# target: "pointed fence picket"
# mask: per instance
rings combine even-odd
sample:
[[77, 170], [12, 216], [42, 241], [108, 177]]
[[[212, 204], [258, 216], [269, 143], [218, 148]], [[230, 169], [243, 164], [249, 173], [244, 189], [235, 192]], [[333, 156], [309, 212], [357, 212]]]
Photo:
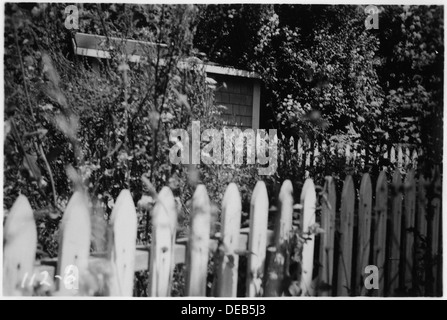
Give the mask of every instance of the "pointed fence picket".
[[371, 240], [371, 224], [372, 218], [371, 214], [372, 210], [372, 186], [370, 177], [368, 173], [364, 173], [362, 177], [359, 195], [358, 216], [358, 234], [357, 257], [357, 268], [354, 283], [354, 294], [359, 295], [363, 295], [366, 293], [363, 281], [364, 270], [367, 265], [369, 265], [369, 261]]
[[237, 251], [239, 248], [239, 239], [241, 219], [241, 199], [237, 184], [231, 183], [227, 188], [222, 201], [222, 217], [221, 246], [218, 247], [219, 252], [218, 259], [218, 265], [216, 279], [217, 283], [216, 292], [216, 297], [235, 297], [237, 292], [238, 269], [239, 263], [239, 258]]
[[301, 194], [301, 203], [303, 212], [301, 221], [302, 231], [306, 239], [307, 239], [303, 245], [302, 258], [301, 290], [303, 296], [313, 295], [314, 291], [314, 286], [312, 285], [313, 265], [314, 257], [315, 235], [311, 230], [315, 225], [316, 215], [315, 216], [316, 204], [316, 196], [315, 187], [312, 179], [306, 179]]
[[416, 185], [415, 181], [414, 170], [412, 169], [407, 175], [405, 179], [404, 190], [405, 195], [404, 200], [404, 217], [403, 215], [405, 230], [405, 264], [403, 269], [404, 287], [409, 288], [413, 286], [414, 271], [414, 267], [413, 263], [415, 252], [415, 231], [416, 227], [415, 222], [416, 212], [415, 214], [416, 206]]
[[258, 181], [254, 189], [252, 196], [250, 208], [250, 229], [248, 247], [248, 257], [246, 281], [246, 297], [258, 297], [262, 296], [262, 285], [264, 273], [264, 268], [266, 253], [267, 239], [266, 235], [268, 220], [268, 199], [267, 190], [264, 181]]
[[58, 266], [56, 274], [60, 276], [58, 283], [58, 292], [60, 295], [67, 296], [75, 295], [79, 288], [79, 275], [88, 273], [88, 263], [90, 252], [90, 245], [91, 227], [90, 214], [86, 197], [81, 191], [77, 191], [73, 195], [68, 203], [62, 219], [60, 229], [59, 252], [59, 256]]
[[159, 193], [157, 199], [152, 218], [152, 238], [149, 263], [150, 276], [149, 285], [149, 291], [151, 296], [156, 297], [168, 297], [170, 293], [174, 264], [174, 253], [177, 219], [176, 206], [174, 197], [170, 188], [164, 187]]
[[347, 296], [351, 295], [352, 287], [351, 288], [352, 260], [354, 217], [355, 195], [354, 183], [351, 176], [349, 174], [344, 181], [341, 204], [340, 217], [339, 258], [337, 289], [337, 296]]
[[389, 264], [388, 285], [387, 290], [392, 296], [397, 289], [401, 287], [401, 283], [399, 282], [400, 270], [401, 239], [402, 217], [402, 180], [400, 171], [397, 168], [394, 172], [392, 180], [392, 191], [391, 213], [390, 220], [392, 232], [392, 236], [390, 240], [391, 244], [388, 260]]
[[[67, 206], [60, 227], [59, 257], [35, 263], [37, 236], [33, 213], [26, 197], [20, 195], [7, 215], [4, 228], [4, 260], [3, 291], [5, 295], [30, 295], [36, 282], [41, 280], [47, 270], [50, 278], [57, 276], [59, 282], [53, 292], [57, 295], [90, 295], [96, 293], [89, 286], [94, 278], [98, 260], [110, 267], [107, 289], [102, 294], [129, 296], [133, 293], [134, 271], [149, 270], [149, 296], [170, 296], [173, 269], [176, 264], [186, 263], [186, 296], [236, 296], [240, 279], [239, 256], [243, 252], [247, 261], [245, 295], [249, 297], [274, 296], [293, 293], [303, 295], [368, 295], [389, 296], [405, 294], [430, 295], [441, 295], [442, 272], [441, 197], [441, 176], [437, 171], [430, 180], [421, 176], [416, 181], [414, 168], [407, 172], [402, 186], [402, 168], [396, 168], [392, 177], [382, 170], [377, 180], [374, 193], [369, 173], [362, 176], [359, 191], [356, 195], [353, 177], [347, 175], [340, 198], [341, 207], [337, 208], [335, 178], [326, 177], [324, 187], [317, 200], [316, 188], [312, 179], [307, 179], [302, 187], [299, 204], [294, 204], [292, 181], [285, 180], [279, 193], [276, 213], [274, 230], [268, 230], [269, 201], [265, 182], [259, 181], [255, 186], [251, 200], [249, 228], [241, 229], [241, 198], [236, 184], [229, 184], [222, 202], [222, 228], [220, 234], [210, 239], [211, 205], [206, 189], [202, 184], [197, 187], [193, 196], [190, 233], [187, 239], [176, 239], [177, 205], [171, 190], [166, 186], [159, 192], [153, 212], [150, 249], [136, 246], [136, 211], [130, 192], [124, 189], [118, 197], [110, 219], [110, 240], [109, 255], [98, 256], [90, 253], [91, 216], [86, 195], [75, 191]], [[365, 290], [365, 267], [371, 264], [379, 267], [379, 289]], [[301, 256], [288, 256], [297, 253], [292, 246], [298, 233], [304, 240]], [[214, 255], [215, 269], [212, 288], [208, 291], [209, 260]], [[421, 264], [425, 250], [430, 250], [432, 263]], [[294, 282], [295, 288], [283, 287], [282, 279]], [[318, 226], [320, 222], [324, 233], [314, 236]], [[294, 209], [300, 218], [292, 223]], [[340, 234], [335, 238], [336, 223]], [[429, 239], [427, 249], [422, 239]], [[321, 204], [321, 217], [316, 211]], [[336, 245], [339, 256], [334, 258]]]
[[211, 210], [210, 201], [206, 189], [204, 185], [199, 185], [194, 193], [192, 203], [191, 230], [187, 247], [187, 264], [189, 267], [187, 271], [186, 282], [186, 296], [206, 296], [206, 284], [208, 260], [210, 228]]
[[137, 237], [137, 215], [133, 200], [129, 190], [122, 190], [116, 202], [111, 215], [111, 221], [113, 232], [113, 243], [111, 251], [111, 259], [113, 271], [113, 278], [111, 285], [110, 295], [117, 296], [132, 296], [133, 292], [133, 284], [135, 265], [135, 255], [136, 249], [135, 245]]
[[10, 296], [25, 294], [29, 293], [30, 289], [30, 282], [33, 275], [33, 266], [35, 257], [37, 241], [37, 231], [32, 209], [26, 197], [21, 194], [15, 202], [10, 211], [5, 223], [4, 230], [3, 282], [3, 294]]
[[320, 286], [326, 286], [325, 290], [320, 290], [320, 295], [325, 296], [331, 295], [331, 289], [333, 277], [334, 253], [335, 224], [336, 218], [336, 194], [335, 181], [331, 176], [325, 178], [322, 208], [322, 227], [324, 231], [322, 235], [322, 249], [320, 250], [321, 272], [321, 277]]
[[386, 235], [387, 223], [388, 191], [387, 180], [385, 171], [382, 171], [379, 175], [376, 187], [375, 212], [375, 220], [374, 224], [375, 228], [374, 241], [374, 263], [378, 268], [380, 277], [379, 278], [379, 289], [373, 293], [379, 296], [384, 296], [385, 271], [386, 253]]
[[274, 245], [270, 251], [271, 253], [267, 271], [266, 289], [265, 296], [277, 296], [281, 294], [281, 284], [285, 276], [288, 272], [288, 264], [287, 264], [290, 240], [292, 230], [293, 210], [293, 187], [290, 180], [285, 180], [283, 183], [279, 193], [278, 210], [275, 223], [274, 238]]

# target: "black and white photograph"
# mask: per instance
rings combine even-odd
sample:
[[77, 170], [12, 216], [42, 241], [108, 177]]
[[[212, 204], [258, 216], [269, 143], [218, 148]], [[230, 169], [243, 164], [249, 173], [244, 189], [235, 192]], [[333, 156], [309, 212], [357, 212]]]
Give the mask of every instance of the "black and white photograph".
[[[7, 299], [88, 299], [197, 298], [202, 300], [171, 307], [173, 314], [212, 317], [219, 315], [273, 316], [273, 309], [262, 302], [271, 299], [357, 299], [444, 298], [443, 232], [444, 76], [444, 4], [440, 1], [401, 4], [314, 2], [171, 3], [134, 1], [118, 3], [3, 2], [2, 122], [3, 214], [0, 295]], [[199, 302], [216, 298], [237, 299], [222, 307]], [[257, 299], [256, 304], [240, 304], [241, 298]]]

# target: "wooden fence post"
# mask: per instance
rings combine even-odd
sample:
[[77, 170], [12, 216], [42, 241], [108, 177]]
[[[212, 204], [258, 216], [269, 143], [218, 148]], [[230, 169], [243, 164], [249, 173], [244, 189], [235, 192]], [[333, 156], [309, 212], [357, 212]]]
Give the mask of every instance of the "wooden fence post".
[[274, 251], [272, 254], [268, 267], [267, 279], [266, 283], [265, 296], [276, 296], [281, 295], [280, 288], [285, 273], [288, 272], [288, 263], [287, 265], [289, 250], [290, 236], [292, 229], [293, 207], [293, 187], [290, 180], [285, 180], [282, 185], [279, 193], [277, 217], [276, 216], [274, 235]]
[[313, 294], [314, 289], [312, 286], [313, 260], [314, 256], [315, 234], [310, 233], [310, 228], [315, 225], [316, 196], [315, 187], [312, 179], [309, 178], [305, 181], [301, 195], [301, 202], [303, 210], [302, 221], [301, 226], [303, 234], [307, 239], [303, 246], [302, 259], [302, 265], [301, 288], [303, 296], [308, 296]]
[[37, 231], [32, 209], [27, 198], [23, 195], [19, 195], [9, 212], [4, 227], [4, 241], [3, 264], [3, 295], [10, 296], [23, 295], [21, 294], [31, 295], [33, 290], [33, 267], [36, 253], [37, 237]]
[[63, 215], [60, 226], [60, 235], [57, 274], [61, 277], [58, 282], [58, 294], [61, 295], [71, 296], [77, 294], [79, 286], [83, 281], [78, 276], [87, 273], [88, 264], [88, 260], [90, 252], [91, 223], [87, 197], [80, 191], [76, 191], [72, 196]]
[[163, 187], [161, 191], [159, 192], [152, 216], [152, 237], [149, 264], [150, 275], [149, 288], [150, 296], [157, 297], [165, 297], [170, 296], [172, 277], [174, 266], [174, 251], [176, 231], [177, 221], [177, 216], [175, 200], [172, 192], [169, 187]]
[[241, 219], [241, 213], [242, 207], [240, 194], [237, 185], [234, 183], [230, 183], [227, 188], [222, 201], [222, 228], [221, 232], [222, 236], [221, 241], [223, 252], [220, 252], [217, 269], [217, 283], [216, 296], [221, 297], [236, 297], [237, 293], [238, 267], [239, 257], [236, 252], [239, 246], [239, 238]]
[[375, 295], [384, 296], [385, 257], [386, 245], [387, 212], [388, 198], [388, 191], [387, 180], [385, 171], [382, 171], [379, 175], [376, 187], [375, 214], [375, 223], [374, 246], [374, 262], [379, 271], [379, 290], [375, 291]]
[[207, 274], [209, 245], [211, 210], [210, 202], [207, 191], [204, 185], [198, 185], [193, 196], [192, 203], [192, 211], [190, 232], [188, 244], [186, 261], [188, 266], [186, 280], [186, 296], [206, 296]]
[[269, 207], [267, 190], [264, 181], [258, 181], [255, 187], [251, 198], [250, 213], [250, 225], [247, 266], [247, 274], [246, 297], [258, 297], [262, 296], [262, 284], [263, 280], [267, 241], [268, 205]]
[[322, 227], [325, 232], [321, 235], [323, 240], [321, 245], [322, 249], [320, 251], [321, 270], [320, 284], [326, 286], [327, 290], [320, 290], [322, 296], [330, 296], [332, 292], [333, 269], [334, 257], [335, 219], [336, 221], [336, 193], [335, 182], [333, 178], [329, 176], [326, 176], [323, 194], [322, 213]]
[[415, 220], [416, 198], [416, 185], [414, 177], [415, 177], [413, 168], [407, 175], [405, 179], [404, 211], [405, 231], [406, 232], [405, 251], [404, 284], [407, 289], [413, 287], [413, 262], [414, 258], [415, 230]]
[[338, 271], [337, 292], [337, 296], [347, 296], [352, 295], [352, 287], [351, 283], [352, 273], [353, 238], [354, 218], [355, 195], [354, 184], [351, 176], [348, 175], [344, 182], [341, 201], [340, 218], [340, 242], [339, 240], [340, 255]]
[[371, 240], [371, 222], [372, 200], [372, 186], [370, 176], [367, 172], [362, 177], [359, 196], [358, 215], [358, 234], [357, 257], [357, 269], [354, 286], [355, 290], [354, 294], [364, 295], [366, 293], [363, 280], [365, 266], [369, 265], [369, 261]]
[[137, 238], [137, 218], [136, 211], [132, 197], [129, 190], [122, 190], [117, 199], [111, 215], [111, 219], [113, 234], [113, 242], [111, 250], [111, 260], [113, 271], [113, 279], [111, 283], [110, 294], [113, 296], [133, 296], [133, 288], [135, 268], [136, 236]]
[[399, 168], [396, 168], [393, 175], [392, 182], [391, 216], [390, 218], [392, 234], [389, 240], [390, 242], [390, 253], [388, 260], [389, 262], [388, 275], [387, 291], [388, 295], [394, 296], [396, 289], [401, 288], [400, 271], [400, 267], [402, 266], [400, 258], [401, 256], [401, 239], [402, 217], [402, 177]]

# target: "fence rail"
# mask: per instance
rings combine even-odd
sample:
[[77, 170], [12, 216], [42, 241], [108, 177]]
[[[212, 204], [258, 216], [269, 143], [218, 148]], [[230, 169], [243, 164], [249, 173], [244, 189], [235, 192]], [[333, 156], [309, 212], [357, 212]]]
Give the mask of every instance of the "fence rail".
[[[135, 271], [149, 270], [149, 296], [170, 296], [174, 265], [186, 264], [186, 296], [205, 296], [210, 255], [216, 260], [212, 294], [216, 296], [236, 296], [240, 271], [239, 261], [242, 253], [247, 260], [245, 296], [251, 297], [284, 295], [341, 296], [374, 295], [379, 296], [420, 295], [437, 296], [442, 294], [441, 175], [437, 173], [429, 180], [420, 175], [417, 180], [413, 169], [407, 172], [403, 180], [398, 167], [390, 178], [385, 171], [380, 173], [374, 188], [369, 174], [363, 174], [358, 192], [352, 175], [344, 179], [341, 195], [336, 195], [336, 179], [327, 176], [321, 192], [317, 190], [312, 179], [306, 179], [301, 191], [300, 203], [294, 205], [292, 183], [288, 180], [284, 181], [278, 199], [277, 211], [269, 212], [276, 215], [274, 228], [268, 229], [269, 203], [266, 185], [260, 180], [256, 185], [251, 199], [249, 228], [241, 229], [241, 199], [237, 186], [233, 183], [228, 186], [222, 201], [221, 232], [210, 238], [211, 205], [205, 186], [200, 184], [193, 195], [190, 234], [186, 239], [175, 239], [177, 218], [176, 206], [171, 190], [165, 186], [159, 193], [152, 217], [152, 240], [150, 246], [136, 246], [137, 221], [135, 208], [130, 192], [124, 189], [119, 196], [111, 216], [112, 241], [107, 253], [90, 254], [90, 217], [86, 199], [79, 191], [72, 196], [61, 222], [58, 258], [35, 261], [37, 238], [36, 227], [31, 206], [25, 196], [19, 196], [7, 216], [5, 225], [3, 295], [30, 295], [36, 284], [47, 285], [55, 295], [95, 294], [99, 289], [90, 284], [98, 261], [107, 266], [104, 295], [131, 296], [133, 292]], [[366, 289], [364, 281], [368, 275], [364, 268], [374, 264], [378, 269], [378, 289]]]

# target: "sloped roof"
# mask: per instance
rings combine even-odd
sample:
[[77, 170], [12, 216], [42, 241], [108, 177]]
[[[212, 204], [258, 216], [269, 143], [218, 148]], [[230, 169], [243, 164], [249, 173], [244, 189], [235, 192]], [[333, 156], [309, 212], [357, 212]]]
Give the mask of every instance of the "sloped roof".
[[[109, 37], [109, 48], [106, 49], [107, 37], [99, 35], [95, 35], [83, 33], [76, 33], [73, 43], [75, 49], [75, 53], [78, 55], [97, 58], [108, 59], [111, 57], [109, 50], [112, 49], [124, 46], [130, 62], [137, 62], [141, 61], [142, 57], [147, 56], [148, 48], [155, 47], [167, 48], [167, 44], [160, 44], [149, 42], [127, 39], [122, 39], [114, 37]], [[205, 63], [201, 62], [204, 66], [204, 68], [207, 73], [218, 74], [257, 79], [261, 79], [260, 75], [255, 72], [233, 68], [228, 66], [223, 66], [213, 63]], [[179, 63], [189, 63], [186, 60]]]

